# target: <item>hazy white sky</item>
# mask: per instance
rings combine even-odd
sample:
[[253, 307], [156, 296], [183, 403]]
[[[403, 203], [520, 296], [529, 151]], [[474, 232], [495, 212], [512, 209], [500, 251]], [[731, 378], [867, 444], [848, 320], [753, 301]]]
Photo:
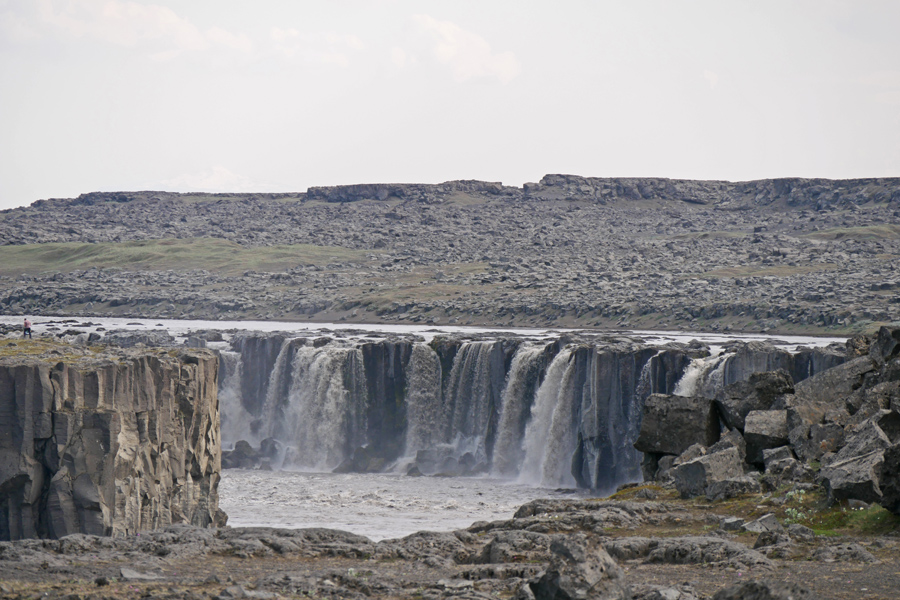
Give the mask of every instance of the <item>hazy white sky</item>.
[[308, 186], [368, 182], [438, 182], [453, 179], [481, 179], [519, 185], [550, 173], [743, 180], [787, 176], [843, 178], [900, 175], [900, 0], [624, 0], [620, 1], [432, 0], [0, 0], [0, 209], [97, 190], [305, 191]]

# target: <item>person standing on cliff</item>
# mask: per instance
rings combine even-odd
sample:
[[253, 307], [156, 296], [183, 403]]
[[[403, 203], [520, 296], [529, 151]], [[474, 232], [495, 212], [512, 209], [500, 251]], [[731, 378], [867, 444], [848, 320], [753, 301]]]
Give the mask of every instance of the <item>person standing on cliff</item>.
[[23, 340], [26, 336], [30, 339], [32, 338], [32, 330], [31, 326], [32, 326], [31, 322], [26, 318], [24, 320], [23, 336]]

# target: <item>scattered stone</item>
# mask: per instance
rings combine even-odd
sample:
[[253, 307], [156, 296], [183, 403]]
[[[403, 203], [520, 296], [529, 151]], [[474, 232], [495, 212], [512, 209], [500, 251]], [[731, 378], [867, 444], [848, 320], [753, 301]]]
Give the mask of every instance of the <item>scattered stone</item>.
[[877, 561], [876, 557], [856, 543], [847, 543], [828, 546], [817, 549], [812, 556], [813, 559], [821, 562], [858, 562], [871, 563]]
[[752, 477], [748, 476], [741, 476], [713, 482], [708, 485], [705, 493], [708, 500], [713, 501], [720, 501], [736, 497], [743, 494], [750, 494], [759, 493], [762, 489], [759, 481]]
[[742, 464], [737, 449], [731, 448], [717, 453], [699, 457], [679, 465], [672, 470], [676, 488], [684, 499], [705, 494], [708, 488], [712, 483], [743, 476]]
[[816, 595], [807, 588], [791, 583], [772, 581], [747, 581], [734, 584], [712, 595], [713, 600], [818, 600]]
[[770, 513], [743, 525], [742, 530], [753, 533], [774, 532], [783, 532], [784, 530], [780, 523], [779, 524], [774, 514]]

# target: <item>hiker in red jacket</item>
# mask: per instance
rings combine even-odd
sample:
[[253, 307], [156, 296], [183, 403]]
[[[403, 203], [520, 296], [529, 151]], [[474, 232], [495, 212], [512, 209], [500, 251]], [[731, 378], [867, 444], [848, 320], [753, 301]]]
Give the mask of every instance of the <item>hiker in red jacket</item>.
[[23, 340], [27, 336], [30, 340], [32, 337], [32, 330], [31, 326], [32, 326], [31, 322], [26, 318], [24, 319]]

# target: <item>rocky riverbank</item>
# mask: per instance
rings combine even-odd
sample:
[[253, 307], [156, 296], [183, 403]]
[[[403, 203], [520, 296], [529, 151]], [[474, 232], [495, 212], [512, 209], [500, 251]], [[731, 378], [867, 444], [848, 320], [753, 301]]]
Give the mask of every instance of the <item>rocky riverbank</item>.
[[900, 549], [896, 522], [871, 524], [883, 517], [871, 509], [856, 511], [847, 507], [825, 508], [821, 497], [787, 501], [815, 513], [823, 521], [814, 528], [792, 522], [781, 493], [749, 496], [717, 503], [683, 501], [666, 489], [653, 485], [628, 488], [610, 500], [537, 501], [524, 505], [507, 521], [476, 523], [464, 530], [442, 533], [426, 532], [376, 543], [358, 535], [326, 529], [286, 530], [260, 528], [214, 529], [174, 526], [136, 536], [111, 538], [77, 535], [54, 541], [38, 540], [0, 543], [0, 595], [5, 598], [371, 598], [632, 598], [639, 600], [743, 599], [747, 598], [892, 599], [900, 585]]
[[900, 179], [875, 179], [841, 181], [790, 179], [737, 183], [646, 179], [607, 179], [552, 175], [520, 189], [487, 182], [459, 181], [436, 185], [369, 185], [316, 188], [297, 194], [177, 194], [162, 192], [90, 193], [75, 199], [52, 199], [0, 213], [0, 313], [15, 314], [98, 315], [167, 318], [275, 319], [325, 321], [717, 330], [850, 333], [900, 321]]

